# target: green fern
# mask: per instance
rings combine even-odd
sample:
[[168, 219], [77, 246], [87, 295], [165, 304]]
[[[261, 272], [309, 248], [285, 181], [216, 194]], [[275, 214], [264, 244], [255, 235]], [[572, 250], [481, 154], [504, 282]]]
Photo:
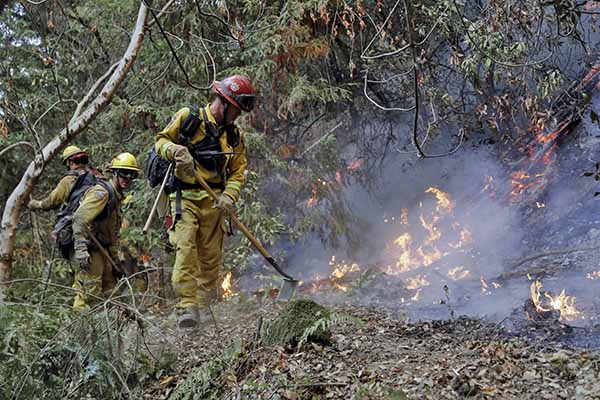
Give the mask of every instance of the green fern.
[[359, 327], [364, 326], [364, 322], [359, 318], [344, 314], [331, 313], [315, 321], [312, 325], [305, 329], [298, 343], [298, 348], [300, 348], [307, 342], [308, 338], [314, 335], [318, 332], [328, 331], [337, 326], [349, 324], [353, 324]]

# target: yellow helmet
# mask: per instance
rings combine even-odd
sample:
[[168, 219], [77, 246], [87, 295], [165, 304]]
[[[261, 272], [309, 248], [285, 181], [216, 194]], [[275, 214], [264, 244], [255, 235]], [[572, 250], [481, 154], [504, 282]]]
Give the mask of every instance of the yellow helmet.
[[88, 153], [84, 150], [83, 150], [77, 146], [74, 145], [70, 145], [64, 149], [62, 156], [62, 162], [65, 163], [70, 158], [75, 155], [80, 154], [86, 154]]
[[140, 169], [138, 163], [135, 156], [130, 153], [126, 152], [118, 155], [114, 158], [112, 160], [109, 167], [110, 170], [117, 169], [131, 170], [139, 173]]

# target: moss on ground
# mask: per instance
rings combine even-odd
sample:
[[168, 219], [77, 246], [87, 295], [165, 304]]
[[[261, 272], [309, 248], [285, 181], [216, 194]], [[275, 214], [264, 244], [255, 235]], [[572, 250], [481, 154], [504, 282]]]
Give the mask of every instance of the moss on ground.
[[[263, 342], [267, 345], [289, 345], [294, 346], [299, 342], [306, 330], [314, 326], [317, 321], [330, 318], [331, 312], [326, 308], [311, 300], [305, 299], [290, 301], [277, 317], [273, 321], [263, 336]], [[328, 345], [331, 341], [331, 332], [327, 329], [317, 329], [312, 334], [308, 336], [307, 341]]]

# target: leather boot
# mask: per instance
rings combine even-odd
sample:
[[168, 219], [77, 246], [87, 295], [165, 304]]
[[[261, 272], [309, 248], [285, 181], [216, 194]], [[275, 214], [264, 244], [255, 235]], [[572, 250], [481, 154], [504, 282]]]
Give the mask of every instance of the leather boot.
[[178, 327], [181, 329], [185, 329], [194, 328], [198, 326], [199, 322], [199, 312], [197, 306], [189, 306], [182, 310], [182, 312], [178, 319]]

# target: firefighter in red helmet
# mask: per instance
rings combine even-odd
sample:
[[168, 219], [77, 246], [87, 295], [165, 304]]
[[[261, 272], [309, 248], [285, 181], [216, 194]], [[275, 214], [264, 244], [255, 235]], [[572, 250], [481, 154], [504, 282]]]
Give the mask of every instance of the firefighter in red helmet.
[[[155, 149], [160, 157], [175, 163], [175, 177], [169, 191], [171, 213], [175, 221], [170, 230], [170, 240], [176, 254], [171, 283], [179, 297], [178, 309], [179, 313], [178, 324], [180, 328], [190, 328], [199, 326], [199, 313], [206, 305], [217, 284], [222, 257], [223, 238], [226, 231], [224, 217], [238, 199], [244, 182], [247, 162], [243, 136], [234, 123], [242, 112], [251, 112], [256, 102], [256, 94], [251, 82], [246, 76], [234, 75], [213, 83], [210, 90], [212, 101], [204, 107], [191, 106], [180, 109], [168, 125], [156, 137]], [[220, 197], [215, 203], [196, 181], [196, 174], [200, 175]]]

